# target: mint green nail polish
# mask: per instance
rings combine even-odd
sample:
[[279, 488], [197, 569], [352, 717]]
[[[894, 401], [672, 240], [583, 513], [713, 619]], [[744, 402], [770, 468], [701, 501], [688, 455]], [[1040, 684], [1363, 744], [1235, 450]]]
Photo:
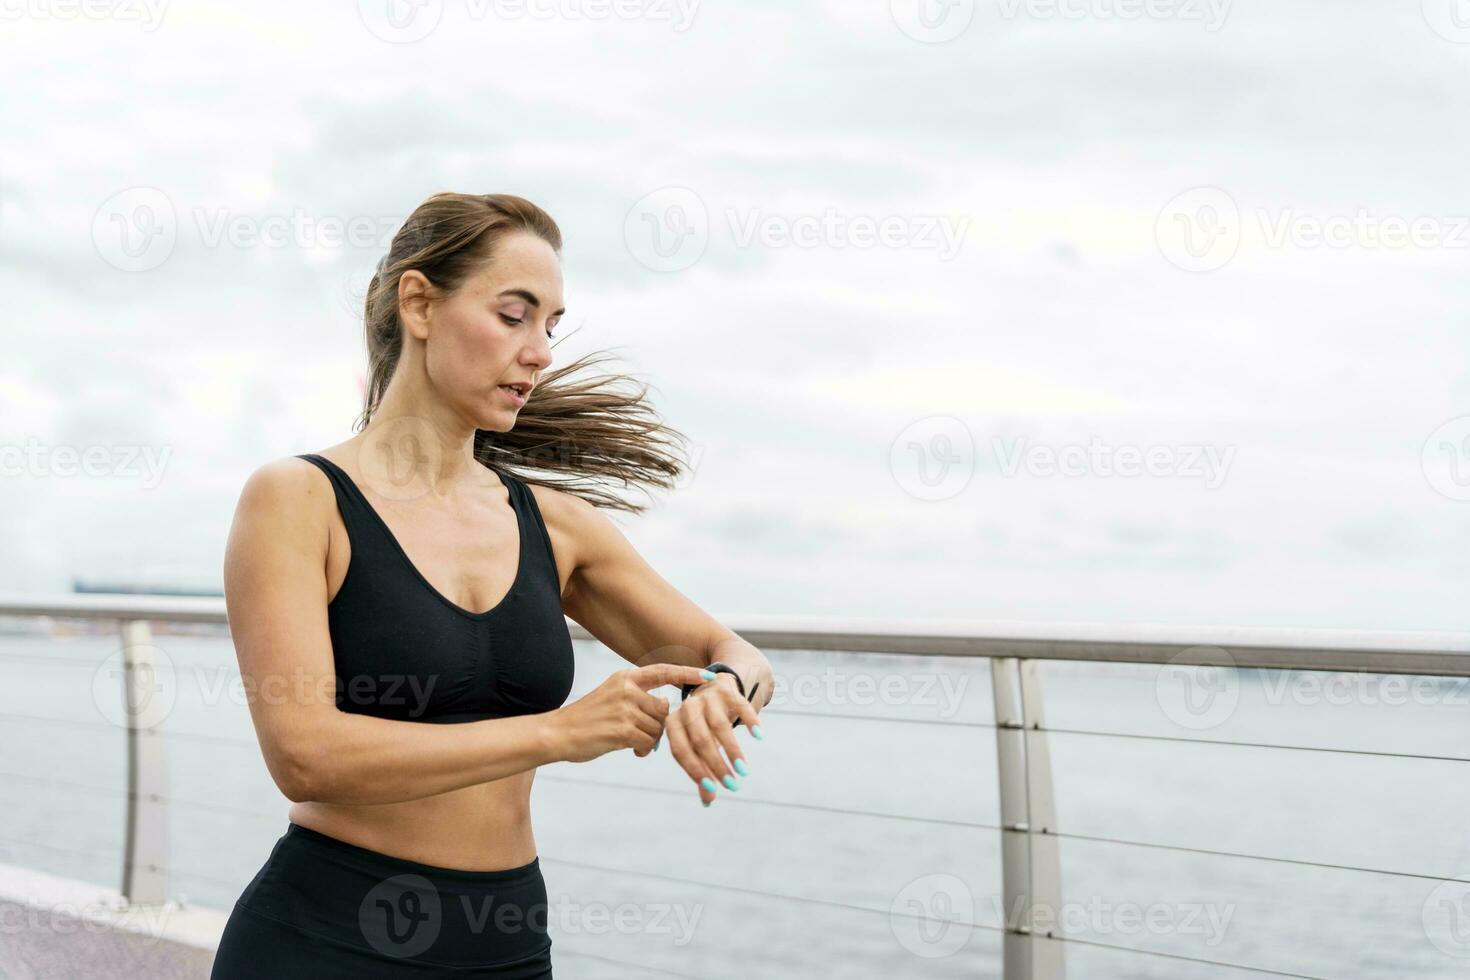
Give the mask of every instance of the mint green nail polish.
[[712, 794], [716, 792], [718, 788], [716, 783], [710, 777], [702, 777], [700, 784], [706, 791]]
[[733, 776], [727, 774], [721, 778], [726, 788], [732, 791], [738, 791], [738, 784]]
[[716, 679], [717, 674], [706, 669], [701, 669], [701, 678], [707, 681]]
[[764, 738], [760, 725], [750, 727], [751, 733], [757, 740], [761, 740]]
[[734, 767], [740, 776], [744, 777], [748, 776], [748, 768], [743, 759], [738, 758], [734, 760]]
[[702, 807], [707, 808], [711, 805], [711, 801], [702, 801]]

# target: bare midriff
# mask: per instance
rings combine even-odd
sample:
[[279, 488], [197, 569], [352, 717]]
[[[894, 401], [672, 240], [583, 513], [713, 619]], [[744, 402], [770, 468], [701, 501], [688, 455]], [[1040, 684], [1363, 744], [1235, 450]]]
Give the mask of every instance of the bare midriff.
[[529, 798], [534, 770], [424, 798], [387, 804], [353, 805], [307, 801], [294, 803], [287, 814], [291, 822], [347, 842], [388, 855], [443, 868], [474, 871], [500, 870], [529, 864], [537, 855], [530, 817]]

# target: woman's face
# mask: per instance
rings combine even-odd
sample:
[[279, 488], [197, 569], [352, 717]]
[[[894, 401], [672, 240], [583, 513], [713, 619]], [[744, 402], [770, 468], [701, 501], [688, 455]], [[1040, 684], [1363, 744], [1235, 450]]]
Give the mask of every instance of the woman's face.
[[426, 365], [429, 380], [438, 394], [479, 429], [508, 432], [514, 425], [522, 400], [501, 387], [518, 383], [528, 389], [551, 364], [550, 335], [564, 314], [563, 285], [559, 259], [549, 244], [534, 234], [518, 233], [501, 240], [492, 261], [485, 264], [450, 295], [433, 302], [423, 310], [427, 328]]

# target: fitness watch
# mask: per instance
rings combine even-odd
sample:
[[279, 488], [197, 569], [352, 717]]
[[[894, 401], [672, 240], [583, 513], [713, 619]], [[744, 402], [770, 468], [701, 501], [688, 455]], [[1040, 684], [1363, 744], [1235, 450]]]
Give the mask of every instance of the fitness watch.
[[[739, 693], [749, 701], [753, 703], [755, 693], [758, 689], [761, 682], [757, 681], [748, 695], [745, 690], [743, 682], [738, 672], [726, 664], [717, 661], [709, 664], [704, 668], [714, 673], [728, 673], [734, 677]], [[695, 684], [686, 684], [681, 687], [682, 694], [681, 701], [685, 700], [702, 685]], [[732, 727], [739, 726], [743, 721], [738, 716], [732, 723]]]

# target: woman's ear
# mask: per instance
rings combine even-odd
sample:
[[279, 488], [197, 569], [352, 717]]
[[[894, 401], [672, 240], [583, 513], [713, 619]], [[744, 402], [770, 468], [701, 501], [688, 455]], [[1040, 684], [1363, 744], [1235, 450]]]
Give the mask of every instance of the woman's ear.
[[426, 340], [428, 333], [428, 315], [431, 298], [432, 285], [424, 274], [414, 268], [401, 274], [398, 285], [399, 319], [404, 329], [417, 339]]

